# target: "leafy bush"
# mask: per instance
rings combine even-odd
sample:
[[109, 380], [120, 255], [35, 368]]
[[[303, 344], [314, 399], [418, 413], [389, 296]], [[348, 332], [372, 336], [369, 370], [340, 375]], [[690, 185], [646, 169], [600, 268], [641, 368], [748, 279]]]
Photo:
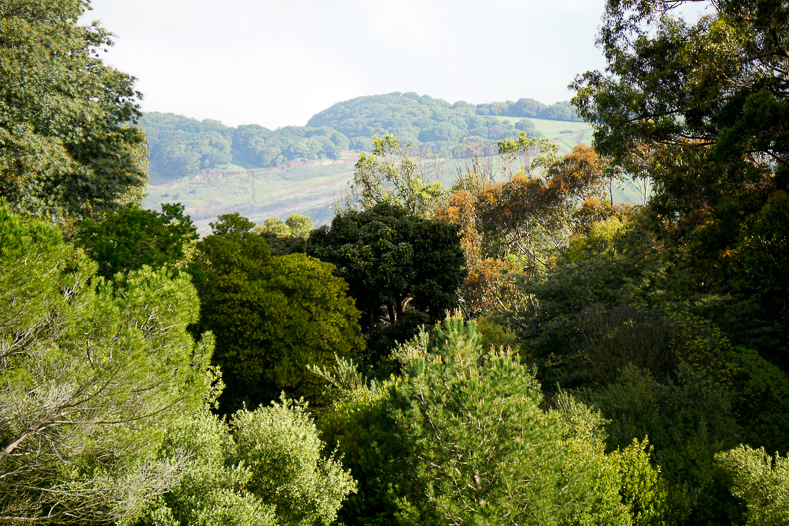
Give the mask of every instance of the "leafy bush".
[[728, 492], [728, 477], [715, 462], [714, 455], [735, 445], [740, 435], [732, 407], [730, 393], [722, 386], [709, 380], [703, 373], [693, 371], [687, 364], [681, 363], [677, 369], [676, 377], [662, 384], [653, 379], [649, 373], [632, 365], [625, 366], [617, 381], [595, 391], [588, 390], [583, 393], [583, 399], [600, 410], [609, 421], [606, 427], [609, 436], [607, 442], [610, 449], [626, 447], [640, 437], [647, 437], [654, 446], [653, 462], [660, 467], [670, 485], [669, 498], [674, 509], [683, 520], [725, 522], [736, 519], [741, 511]]
[[789, 514], [789, 459], [778, 454], [773, 457], [767, 454], [763, 448], [753, 449], [746, 445], [741, 445], [737, 448], [717, 454], [717, 459], [729, 472], [734, 480], [731, 489], [732, 494], [745, 502], [747, 507], [746, 522], [747, 526], [776, 526], [785, 525]]
[[251, 411], [243, 410], [234, 415], [229, 425], [207, 411], [185, 416], [170, 428], [157, 453], [159, 458], [166, 459], [185, 453], [192, 457], [179, 485], [150, 504], [140, 523], [144, 525], [169, 526], [240, 524], [256, 526], [328, 524], [334, 520], [344, 498], [355, 490], [355, 483], [336, 458], [321, 456], [323, 445], [304, 405], [283, 399], [281, 403]]

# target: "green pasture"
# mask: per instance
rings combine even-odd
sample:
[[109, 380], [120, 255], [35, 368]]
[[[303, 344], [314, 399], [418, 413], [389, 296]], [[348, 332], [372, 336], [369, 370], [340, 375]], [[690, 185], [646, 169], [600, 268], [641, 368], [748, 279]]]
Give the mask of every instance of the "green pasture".
[[[545, 137], [558, 144], [561, 154], [569, 153], [576, 144], [584, 144], [591, 145], [592, 141], [592, 128], [588, 123], [582, 122], [570, 122], [528, 118], [527, 120], [534, 124], [536, 130], [542, 133]], [[499, 121], [508, 121], [514, 124], [523, 118], [518, 117], [501, 116], [494, 116]]]

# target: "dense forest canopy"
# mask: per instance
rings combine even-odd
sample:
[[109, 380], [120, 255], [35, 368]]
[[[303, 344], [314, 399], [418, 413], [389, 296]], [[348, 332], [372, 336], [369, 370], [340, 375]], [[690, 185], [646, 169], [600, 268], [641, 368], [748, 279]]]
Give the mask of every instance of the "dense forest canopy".
[[[608, 67], [577, 76], [574, 106], [594, 129], [594, 143], [560, 153], [557, 144], [525, 133], [496, 142], [500, 166], [483, 150], [470, 151], [450, 187], [421, 169], [415, 153], [390, 134], [373, 139], [373, 148], [359, 156], [349, 185], [359, 196], [338, 206], [332, 223], [318, 228], [302, 214], [256, 224], [238, 213], [221, 214], [203, 240], [182, 203], [162, 204], [162, 213], [139, 208], [145, 135], [127, 124], [138, 114], [132, 78], [106, 67], [91, 51], [111, 43], [104, 29], [77, 25], [88, 0], [0, 0], [0, 69], [19, 77], [0, 86], [0, 425], [0, 524], [152, 526], [277, 525], [440, 526], [513, 524], [536, 526], [786, 526], [789, 515], [789, 167], [786, 124], [789, 111], [789, 4], [784, 0], [710, 0], [707, 13], [691, 23], [675, 16], [675, 8], [691, 0], [607, 0], [599, 39]], [[202, 171], [217, 163], [332, 155], [363, 137], [338, 131], [345, 110], [336, 106], [338, 121], [276, 130], [152, 114], [151, 148], [164, 158]], [[471, 107], [408, 94], [390, 94], [397, 104], [377, 108], [381, 122], [396, 122], [407, 141], [413, 118], [418, 142], [472, 122], [504, 121], [501, 112], [547, 112], [532, 101]], [[614, 186], [625, 179], [653, 186], [639, 206], [614, 201]], [[361, 108], [375, 98], [350, 101]]]
[[[530, 99], [475, 105], [460, 101], [451, 105], [442, 99], [397, 92], [392, 94], [361, 97], [336, 104], [312, 117], [305, 127], [290, 126], [272, 130], [252, 124], [232, 128], [210, 119], [201, 121], [173, 114], [149, 113], [144, 115], [140, 123], [148, 138], [151, 183], [158, 184], [231, 164], [245, 169], [275, 167], [294, 160], [340, 159], [342, 150], [367, 151], [372, 149], [373, 137], [393, 134], [415, 146], [426, 145], [437, 151], [450, 151], [460, 140], [474, 138], [493, 143], [526, 131], [530, 136], [540, 135], [528, 118], [536, 118], [563, 121], [579, 121], [576, 111], [566, 101], [549, 106]], [[497, 119], [492, 116], [507, 116], [513, 119]]]

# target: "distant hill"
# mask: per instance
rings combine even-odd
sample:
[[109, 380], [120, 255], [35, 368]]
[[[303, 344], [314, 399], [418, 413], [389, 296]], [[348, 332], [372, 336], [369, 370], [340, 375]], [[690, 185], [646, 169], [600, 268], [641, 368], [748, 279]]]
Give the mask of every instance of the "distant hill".
[[152, 184], [161, 184], [206, 172], [276, 167], [295, 160], [341, 159], [341, 152], [350, 148], [348, 137], [332, 129], [290, 126], [273, 131], [259, 125], [242, 125], [234, 129], [214, 120], [197, 120], [174, 114], [148, 113], [141, 120], [141, 126], [148, 136], [149, 158], [150, 163], [149, 176]]
[[[271, 215], [284, 219], [294, 211], [311, 217], [317, 225], [329, 222], [334, 215], [333, 204], [344, 195], [353, 176], [354, 164], [361, 146], [374, 134], [397, 133], [421, 118], [427, 121], [451, 123], [450, 119], [439, 120], [448, 115], [466, 115], [465, 123], [479, 111], [501, 112], [505, 105], [510, 112], [545, 111], [547, 107], [517, 102], [463, 107], [462, 103], [451, 105], [439, 99], [420, 97], [416, 101], [408, 93], [356, 98], [336, 105], [313, 117], [306, 127], [288, 127], [272, 131], [256, 125], [232, 128], [215, 121], [200, 121], [170, 114], [145, 114], [143, 125], [148, 126], [152, 167], [145, 207], [158, 208], [160, 203], [179, 202], [183, 204], [203, 235], [209, 232], [208, 224], [221, 214], [238, 212], [259, 224]], [[524, 127], [533, 135], [544, 135], [558, 146], [561, 154], [569, 152], [577, 143], [591, 143], [592, 127], [583, 122], [520, 117], [508, 115], [481, 115], [489, 134], [499, 124], [504, 131], [487, 142], [517, 134]], [[179, 157], [191, 164], [192, 173], [165, 172], [157, 155]], [[363, 125], [362, 112], [367, 112], [377, 127], [361, 128], [369, 136], [353, 131], [353, 125]], [[398, 113], [410, 116], [401, 118], [401, 128], [389, 127]], [[438, 146], [439, 142], [420, 141], [418, 133], [414, 144]], [[276, 153], [273, 167], [262, 161]], [[637, 199], [627, 191], [624, 200]], [[323, 122], [330, 122], [335, 126], [322, 126]], [[336, 153], [329, 144], [342, 151]]]
[[572, 107], [565, 102], [548, 106], [531, 99], [475, 105], [460, 101], [454, 104], [424, 95], [396, 92], [391, 94], [360, 97], [336, 104], [312, 117], [306, 126], [289, 126], [273, 130], [254, 124], [233, 128], [214, 120], [197, 120], [174, 114], [146, 113], [140, 121], [148, 136], [151, 184], [162, 184], [211, 172], [231, 172], [277, 167], [293, 161], [340, 160], [342, 151], [362, 152], [371, 150], [373, 136], [391, 133], [416, 146], [427, 146], [440, 151], [450, 151], [458, 141], [469, 138], [495, 142], [524, 131], [531, 136], [541, 135], [530, 119], [544, 119], [574, 122], [579, 120]]
[[[460, 101], [453, 104], [424, 95], [420, 96], [414, 92], [404, 93], [395, 92], [387, 95], [364, 96], [336, 104], [312, 117], [306, 125], [312, 127], [330, 127], [348, 136], [352, 148], [364, 151], [370, 149], [372, 136], [392, 133], [404, 140], [416, 144], [431, 144], [441, 148], [452, 147], [460, 140], [473, 137], [497, 141], [524, 131], [533, 135], [539, 135], [534, 126], [528, 119], [540, 119], [581, 122], [575, 111], [567, 101], [548, 106], [532, 99], [475, 105]], [[499, 116], [513, 117], [509, 122], [494, 118]]]

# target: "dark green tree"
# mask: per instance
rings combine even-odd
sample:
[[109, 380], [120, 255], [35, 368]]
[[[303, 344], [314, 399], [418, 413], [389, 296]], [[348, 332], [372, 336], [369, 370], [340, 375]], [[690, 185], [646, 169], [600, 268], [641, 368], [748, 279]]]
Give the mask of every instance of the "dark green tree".
[[307, 371], [307, 365], [330, 365], [336, 356], [349, 357], [357, 355], [363, 347], [358, 325], [359, 312], [346, 294], [348, 284], [333, 275], [334, 267], [304, 255], [272, 256], [266, 240], [252, 231], [254, 224], [237, 214], [223, 215], [212, 225], [213, 233], [199, 243], [195, 262], [190, 267], [201, 301], [201, 315], [196, 331], [212, 331], [216, 338], [215, 364], [220, 365], [227, 388], [220, 399], [221, 412], [230, 413], [245, 403], [251, 408], [278, 398], [282, 391], [317, 402], [321, 401], [322, 386], [318, 378]]
[[86, 27], [76, 24], [89, 5], [86, 0], [1, 0], [0, 5], [1, 33], [0, 48], [0, 107], [0, 193], [14, 209], [39, 216], [62, 218], [66, 216], [88, 216], [95, 212], [113, 208], [128, 195], [146, 186], [147, 177], [140, 163], [144, 162], [145, 136], [134, 124], [139, 116], [138, 102], [141, 96], [133, 88], [134, 78], [105, 65], [98, 53], [112, 44], [111, 35], [96, 23]]
[[336, 217], [330, 226], [316, 230], [310, 237], [309, 253], [337, 266], [336, 274], [348, 282], [350, 295], [356, 299], [357, 307], [365, 313], [364, 323], [371, 336], [375, 333], [376, 322], [385, 321], [385, 325], [394, 325], [403, 319], [409, 308], [426, 314], [428, 320], [441, 320], [446, 311], [457, 307], [456, 292], [466, 274], [457, 226], [412, 216], [406, 209], [383, 202], [365, 211], [349, 211]]
[[608, 457], [603, 450], [600, 414], [564, 395], [556, 410], [544, 411], [542, 394], [533, 372], [511, 353], [484, 352], [474, 324], [452, 317], [397, 348], [394, 354], [407, 374], [380, 384], [365, 380], [346, 363], [330, 378], [338, 391], [334, 410], [322, 420], [323, 435], [344, 454], [344, 462], [359, 482], [359, 495], [350, 500], [348, 509], [340, 512], [345, 524], [502, 524], [654, 524], [665, 511], [656, 472], [648, 465], [648, 454], [638, 442]]
[[144, 265], [157, 268], [168, 265], [172, 267], [185, 264], [186, 251], [198, 237], [197, 232], [188, 215], [184, 216], [184, 206], [177, 204], [162, 204], [163, 212], [141, 209], [135, 206], [123, 207], [108, 213], [100, 220], [88, 218], [79, 225], [77, 242], [99, 266], [98, 274], [110, 280], [118, 272], [126, 273], [140, 268]]

